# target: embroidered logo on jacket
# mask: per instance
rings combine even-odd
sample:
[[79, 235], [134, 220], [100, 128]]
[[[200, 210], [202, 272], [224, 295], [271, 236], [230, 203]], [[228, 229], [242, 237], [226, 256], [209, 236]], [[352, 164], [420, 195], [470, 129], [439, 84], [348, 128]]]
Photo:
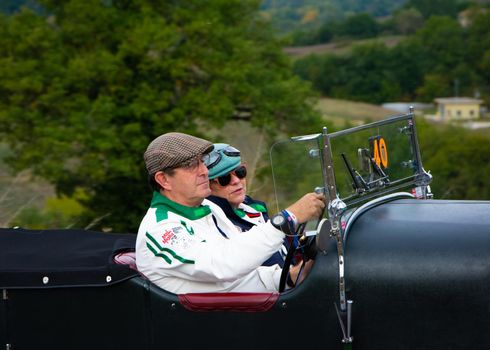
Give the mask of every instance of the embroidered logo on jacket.
[[245, 214], [250, 218], [256, 218], [261, 216], [261, 213], [257, 213], [247, 212], [245, 210]]
[[190, 229], [188, 228], [186, 222], [184, 221], [182, 219], [180, 223], [185, 227], [185, 228], [189, 234], [193, 235], [194, 233], [194, 231], [192, 227]]
[[[183, 257], [178, 254], [172, 249], [168, 247], [163, 246], [153, 237], [152, 237], [150, 233], [146, 232], [146, 239], [147, 237], [146, 244], [147, 248], [157, 257], [161, 258], [168, 264], [172, 264], [172, 260], [176, 260], [182, 263], [195, 264], [194, 260]], [[175, 243], [177, 236], [173, 234], [171, 243]], [[174, 232], [171, 230], [167, 230], [164, 234], [168, 232]]]
[[165, 231], [162, 235], [162, 243], [165, 244], [166, 244], [175, 236], [174, 231], [175, 229], [171, 230], [165, 230]]

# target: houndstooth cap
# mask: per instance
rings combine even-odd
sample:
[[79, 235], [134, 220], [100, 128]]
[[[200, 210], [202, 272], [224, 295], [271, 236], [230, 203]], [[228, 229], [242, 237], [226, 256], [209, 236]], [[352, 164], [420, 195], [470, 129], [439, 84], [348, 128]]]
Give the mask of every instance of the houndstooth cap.
[[211, 152], [214, 147], [212, 143], [206, 140], [186, 134], [177, 132], [169, 132], [158, 137], [149, 144], [144, 154], [144, 159], [148, 173], [152, 175], [159, 171], [169, 168], [176, 167], [190, 159], [206, 153]]

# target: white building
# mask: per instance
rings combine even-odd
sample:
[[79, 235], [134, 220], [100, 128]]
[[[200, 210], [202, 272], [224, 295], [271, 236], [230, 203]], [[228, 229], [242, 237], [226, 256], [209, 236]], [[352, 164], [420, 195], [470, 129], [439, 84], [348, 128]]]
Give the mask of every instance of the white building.
[[471, 98], [465, 97], [450, 97], [448, 98], [436, 98], [435, 101], [437, 105], [437, 110], [435, 118], [442, 121], [469, 120], [480, 119], [480, 106], [483, 101], [478, 99]]

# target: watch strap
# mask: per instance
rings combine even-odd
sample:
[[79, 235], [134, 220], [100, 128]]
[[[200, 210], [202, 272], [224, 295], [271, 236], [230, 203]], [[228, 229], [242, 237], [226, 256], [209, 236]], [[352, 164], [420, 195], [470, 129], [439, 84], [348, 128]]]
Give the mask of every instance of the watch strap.
[[296, 218], [293, 213], [289, 212], [290, 211], [283, 209], [285, 210], [281, 210], [282, 215], [283, 215], [287, 222], [288, 223], [290, 232], [292, 233], [296, 232], [296, 228], [297, 222]]

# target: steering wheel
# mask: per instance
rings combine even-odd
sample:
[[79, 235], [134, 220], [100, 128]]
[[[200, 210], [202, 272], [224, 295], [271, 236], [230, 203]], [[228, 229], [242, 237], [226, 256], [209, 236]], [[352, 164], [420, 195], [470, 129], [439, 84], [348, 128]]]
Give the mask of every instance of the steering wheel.
[[315, 235], [311, 236], [305, 236], [303, 233], [306, 224], [301, 224], [298, 228], [294, 237], [300, 237], [298, 241], [298, 245], [293, 244], [296, 242], [291, 242], [288, 248], [284, 263], [281, 274], [279, 286], [279, 291], [280, 293], [284, 291], [286, 286], [286, 282], [288, 278], [289, 272], [295, 253], [299, 251], [299, 255], [301, 258], [301, 262], [302, 264], [308, 260], [313, 259], [316, 255], [317, 251], [316, 246], [316, 240]]

